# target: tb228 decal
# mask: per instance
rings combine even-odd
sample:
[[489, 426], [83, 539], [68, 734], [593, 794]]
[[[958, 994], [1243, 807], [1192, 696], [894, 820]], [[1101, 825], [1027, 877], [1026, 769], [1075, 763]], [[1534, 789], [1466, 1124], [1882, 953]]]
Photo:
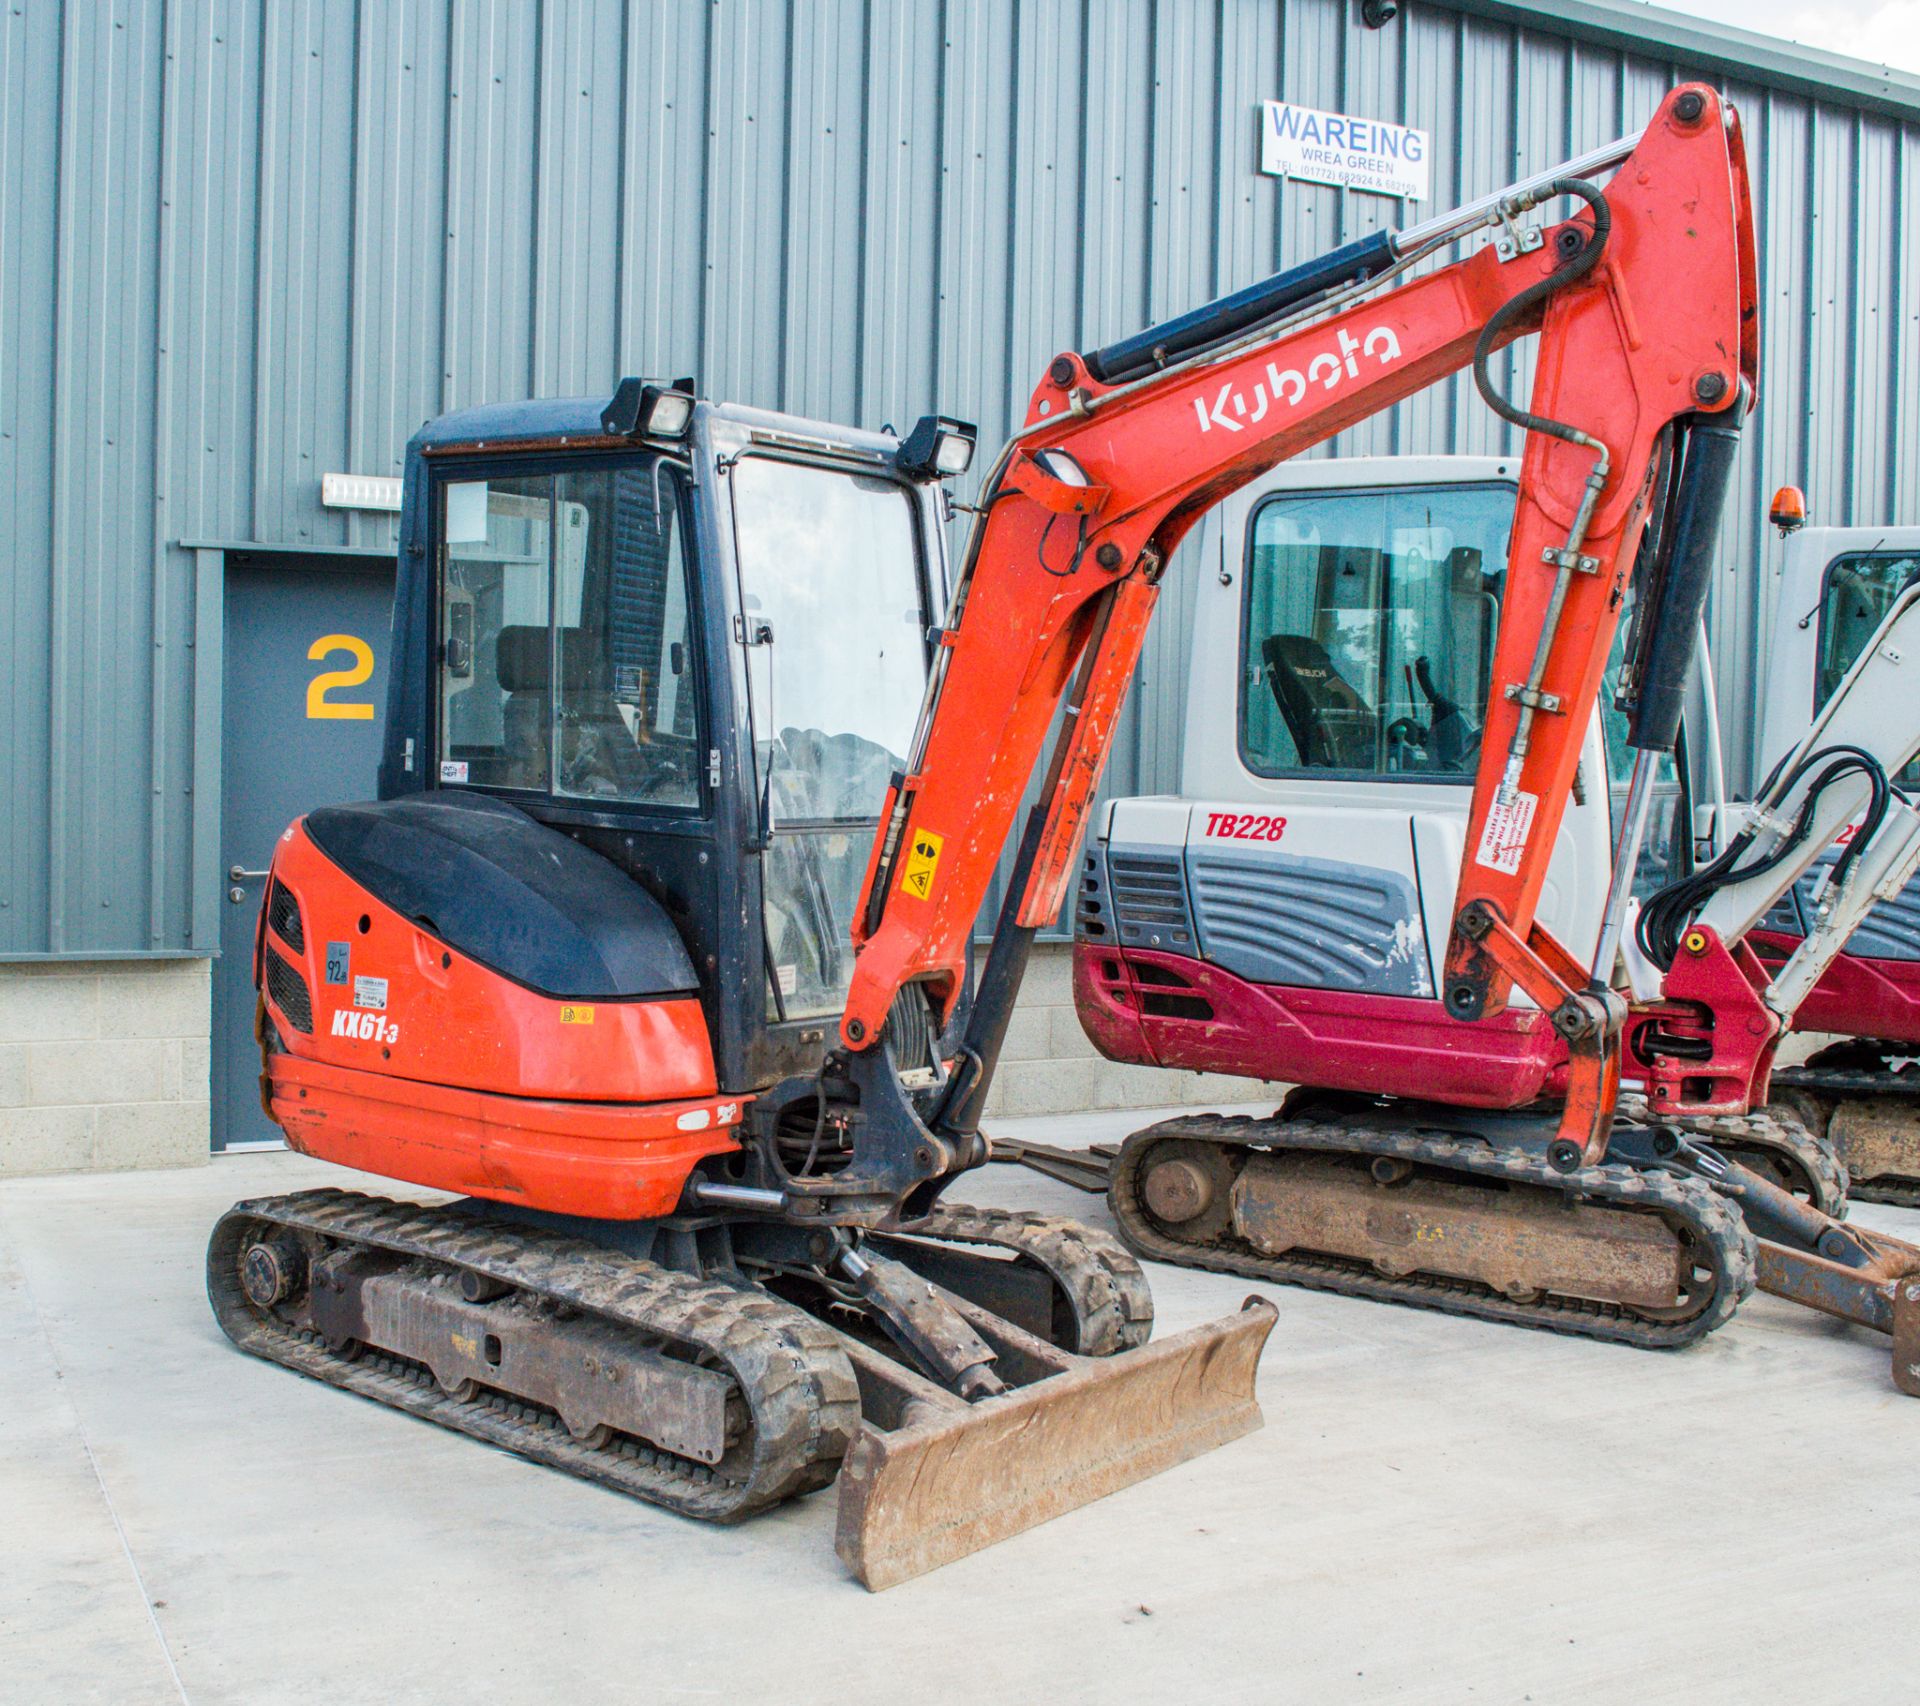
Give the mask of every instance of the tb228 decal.
[[1239, 839], [1256, 842], [1277, 842], [1282, 838], [1287, 822], [1286, 817], [1257, 813], [1210, 812], [1204, 834], [1211, 838]]

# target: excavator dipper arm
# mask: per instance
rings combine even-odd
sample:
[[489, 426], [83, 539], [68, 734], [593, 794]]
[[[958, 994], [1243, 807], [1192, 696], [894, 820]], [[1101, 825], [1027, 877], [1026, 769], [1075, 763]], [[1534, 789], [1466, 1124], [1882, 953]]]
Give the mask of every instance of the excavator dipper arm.
[[[989, 475], [908, 767], [894, 782], [867, 873], [841, 1039], [857, 1055], [874, 1047], [903, 985], [925, 983], [943, 1017], [959, 998], [970, 930], [1051, 724], [1066, 709], [1042, 795], [1027, 827], [972, 1017], [955, 1090], [930, 1125], [941, 1134], [971, 1134], [1030, 939], [1059, 909], [1167, 559], [1203, 511], [1263, 471], [1477, 361], [1504, 343], [1539, 331], [1531, 411], [1501, 410], [1528, 425], [1486, 731], [1454, 916], [1497, 921], [1499, 941], [1538, 944], [1520, 955], [1488, 953], [1489, 930], [1455, 934], [1447, 973], [1460, 1017], [1498, 1012], [1514, 975], [1543, 992], [1563, 985], [1571, 958], [1537, 939], [1534, 913], [1672, 424], [1681, 417], [1738, 410], [1755, 377], [1754, 270], [1744, 156], [1734, 115], [1712, 90], [1691, 84], [1671, 93], [1605, 190], [1551, 174], [1488, 202], [1479, 224], [1503, 227], [1509, 239], [1384, 291], [1378, 277], [1350, 304], [1337, 298], [1296, 329], [1248, 327], [1245, 295], [1222, 302], [1224, 339], [1181, 362], [1200, 316], [1170, 324], [1159, 352], [1178, 364], [1155, 370], [1152, 333], [1091, 357], [1060, 355], [1033, 395], [1025, 423]], [[1464, 233], [1456, 226], [1434, 245], [1350, 245], [1346, 280], [1398, 259], [1404, 267]], [[1514, 215], [1557, 196], [1579, 197], [1574, 217], [1530, 246]]]

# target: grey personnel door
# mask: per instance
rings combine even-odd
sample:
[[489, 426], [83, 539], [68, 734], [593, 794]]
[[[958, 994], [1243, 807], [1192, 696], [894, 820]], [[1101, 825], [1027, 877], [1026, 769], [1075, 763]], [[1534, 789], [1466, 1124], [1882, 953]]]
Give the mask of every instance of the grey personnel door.
[[225, 593], [221, 895], [221, 955], [213, 972], [211, 1138], [214, 1149], [281, 1136], [260, 1108], [250, 957], [266, 872], [278, 834], [295, 818], [317, 806], [374, 797], [383, 720], [395, 562], [387, 557], [229, 552], [226, 561]]

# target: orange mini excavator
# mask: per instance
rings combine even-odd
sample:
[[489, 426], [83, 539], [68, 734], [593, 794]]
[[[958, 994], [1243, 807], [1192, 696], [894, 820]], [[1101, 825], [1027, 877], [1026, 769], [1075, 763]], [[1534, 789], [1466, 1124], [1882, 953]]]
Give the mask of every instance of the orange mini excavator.
[[[1165, 562], [1194, 520], [1239, 483], [1528, 333], [1540, 334], [1503, 629], [1537, 645], [1498, 738], [1504, 786], [1484, 799], [1462, 875], [1449, 1005], [1492, 1015], [1512, 978], [1559, 992], [1573, 968], [1532, 926], [1540, 874], [1579, 755], [1559, 705], [1591, 702], [1650, 501], [1679, 431], [1738, 419], [1752, 384], [1756, 326], [1747, 177], [1734, 115], [1708, 88], [1673, 91], [1644, 133], [1411, 230], [1378, 233], [1104, 350], [1056, 357], [986, 480], [958, 584], [946, 591], [940, 481], [967, 469], [972, 429], [930, 416], [902, 440], [695, 399], [692, 385], [623, 382], [609, 404], [539, 403], [475, 410], [430, 424], [408, 448], [382, 799], [303, 817], [278, 844], [258, 937], [264, 1096], [297, 1150], [458, 1196], [431, 1207], [325, 1189], [236, 1205], [213, 1233], [208, 1284], [222, 1327], [251, 1353], [681, 1512], [726, 1521], [840, 1478], [841, 1554], [881, 1587], [1112, 1490], [1258, 1425], [1251, 1380], [1271, 1306], [1155, 1343], [1142, 1272], [1117, 1242], [1065, 1222], [946, 1203], [947, 1187], [990, 1157], [979, 1120], [1034, 931], [1057, 912]], [[1728, 1309], [1752, 1276], [1741, 1222], [1705, 1181], [1589, 1165], [1605, 1146], [1619, 1018], [1604, 995], [1569, 986], [1554, 1002], [1577, 1075], [1562, 1147], [1539, 1163], [1630, 1248], [1669, 1244], [1684, 1315]], [[976, 991], [968, 1000], [968, 939], [1051, 725], [1065, 712]], [[1530, 209], [1571, 197], [1574, 217], [1544, 232], [1523, 224]]]

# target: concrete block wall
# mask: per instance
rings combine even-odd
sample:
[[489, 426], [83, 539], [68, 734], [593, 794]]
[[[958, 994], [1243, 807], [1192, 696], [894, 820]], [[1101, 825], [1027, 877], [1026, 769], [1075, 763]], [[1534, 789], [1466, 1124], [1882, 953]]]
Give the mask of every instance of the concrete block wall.
[[204, 959], [0, 965], [0, 1176], [201, 1165], [209, 1159], [210, 962]]
[[1278, 1100], [1284, 1088], [1252, 1079], [1114, 1063], [1099, 1055], [1082, 1030], [1072, 1000], [1070, 946], [1042, 943], [1033, 952], [987, 1104], [987, 1115], [1007, 1117], [1135, 1107], [1202, 1106]]
[[[0, 1176], [204, 1165], [209, 1159], [210, 961], [181, 960], [0, 964]], [[1278, 1099], [1279, 1087], [1243, 1079], [1112, 1063], [1100, 1057], [1082, 1032], [1072, 1004], [1070, 950], [1063, 944], [1041, 944], [1032, 957], [987, 1109], [1000, 1117], [1183, 1105], [1202, 1106]]]

